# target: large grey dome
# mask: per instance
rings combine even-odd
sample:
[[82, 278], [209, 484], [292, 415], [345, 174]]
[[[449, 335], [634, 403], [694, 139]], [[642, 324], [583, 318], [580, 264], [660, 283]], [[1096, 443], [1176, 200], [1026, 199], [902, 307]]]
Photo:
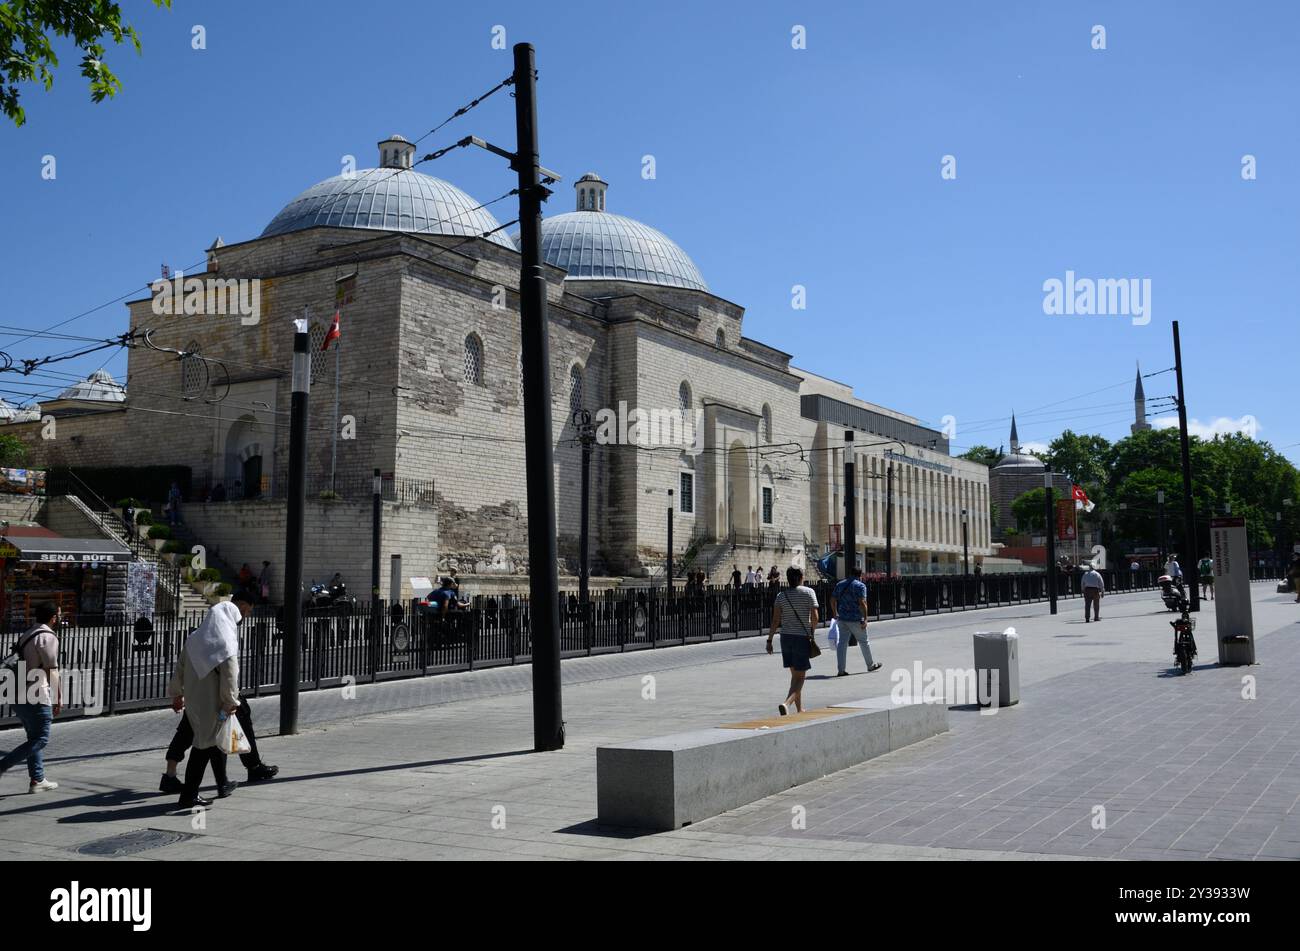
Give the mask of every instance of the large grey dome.
[[123, 402], [126, 397], [124, 388], [106, 371], [101, 369], [94, 372], [87, 378], [62, 391], [58, 399], [111, 402]]
[[541, 254], [546, 262], [566, 270], [571, 280], [625, 280], [708, 291], [708, 287], [696, 265], [680, 247], [660, 231], [630, 218], [602, 211], [575, 211], [543, 219]]
[[320, 225], [438, 235], [473, 236], [493, 231], [488, 240], [515, 251], [515, 245], [504, 231], [497, 230], [501, 224], [479, 202], [446, 181], [406, 168], [385, 167], [357, 171], [351, 178], [340, 174], [311, 187], [287, 204], [266, 227], [261, 236], [268, 237]]

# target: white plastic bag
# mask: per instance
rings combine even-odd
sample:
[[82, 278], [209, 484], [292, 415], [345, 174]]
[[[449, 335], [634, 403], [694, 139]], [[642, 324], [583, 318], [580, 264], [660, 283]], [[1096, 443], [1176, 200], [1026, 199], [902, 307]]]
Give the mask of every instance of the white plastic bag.
[[833, 646], [837, 645], [839, 636], [838, 621], [837, 619], [832, 619], [829, 626], [828, 639], [829, 644]]
[[231, 755], [243, 754], [251, 752], [251, 746], [245, 733], [234, 716], [227, 716], [224, 720], [220, 721], [217, 728], [216, 741], [216, 747], [224, 754]]

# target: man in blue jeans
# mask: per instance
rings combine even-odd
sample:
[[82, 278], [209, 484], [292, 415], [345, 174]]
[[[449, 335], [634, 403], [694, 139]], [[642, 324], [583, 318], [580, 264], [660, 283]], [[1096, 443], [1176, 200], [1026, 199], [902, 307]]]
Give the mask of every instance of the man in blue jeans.
[[830, 598], [830, 614], [838, 623], [837, 655], [838, 667], [838, 676], [848, 676], [846, 666], [850, 638], [856, 639], [869, 672], [879, 669], [882, 665], [874, 661], [869, 647], [866, 633], [867, 601], [868, 594], [866, 584], [862, 579], [863, 571], [859, 566], [847, 577], [836, 584]]
[[28, 676], [17, 685], [24, 692], [23, 701], [14, 705], [14, 711], [25, 729], [27, 740], [0, 759], [0, 776], [17, 763], [26, 759], [29, 773], [29, 793], [55, 790], [59, 784], [47, 779], [44, 774], [43, 751], [49, 741], [53, 717], [60, 713], [59, 692], [58, 641], [52, 626], [57, 621], [58, 611], [55, 605], [47, 602], [38, 604], [34, 610], [36, 625], [19, 638], [17, 652]]

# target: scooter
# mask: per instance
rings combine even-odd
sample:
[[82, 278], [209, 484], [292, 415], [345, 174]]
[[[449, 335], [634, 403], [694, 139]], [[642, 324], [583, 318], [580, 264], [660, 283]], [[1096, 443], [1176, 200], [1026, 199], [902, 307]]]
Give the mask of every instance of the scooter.
[[1185, 600], [1186, 594], [1182, 579], [1176, 579], [1168, 575], [1162, 575], [1157, 580], [1161, 590], [1161, 595], [1164, 606], [1171, 611], [1178, 611]]
[[1174, 630], [1174, 654], [1177, 666], [1183, 675], [1190, 672], [1197, 653], [1193, 632], [1197, 621], [1189, 615], [1190, 604], [1184, 599], [1179, 606], [1181, 614], [1180, 618], [1170, 623]]
[[310, 592], [304, 608], [313, 613], [353, 614], [356, 609], [356, 598], [348, 594], [345, 583], [334, 585], [321, 584], [313, 582], [310, 587]]

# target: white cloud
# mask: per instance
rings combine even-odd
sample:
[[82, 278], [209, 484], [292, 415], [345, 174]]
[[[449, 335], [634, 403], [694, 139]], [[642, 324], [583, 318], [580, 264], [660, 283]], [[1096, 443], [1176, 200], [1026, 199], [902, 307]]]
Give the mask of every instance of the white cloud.
[[[1197, 419], [1189, 419], [1188, 424], [1188, 434], [1207, 440], [1219, 435], [1227, 435], [1241, 433], [1252, 439], [1256, 438], [1262, 427], [1253, 415], [1247, 414], [1239, 418], [1223, 417], [1215, 417], [1208, 423], [1203, 423]], [[1159, 429], [1175, 428], [1179, 425], [1177, 416], [1154, 418], [1151, 425]]]
[[1038, 456], [1042, 456], [1049, 451], [1049, 444], [1041, 442], [1031, 441], [1023, 441], [1020, 445], [1024, 452]]

